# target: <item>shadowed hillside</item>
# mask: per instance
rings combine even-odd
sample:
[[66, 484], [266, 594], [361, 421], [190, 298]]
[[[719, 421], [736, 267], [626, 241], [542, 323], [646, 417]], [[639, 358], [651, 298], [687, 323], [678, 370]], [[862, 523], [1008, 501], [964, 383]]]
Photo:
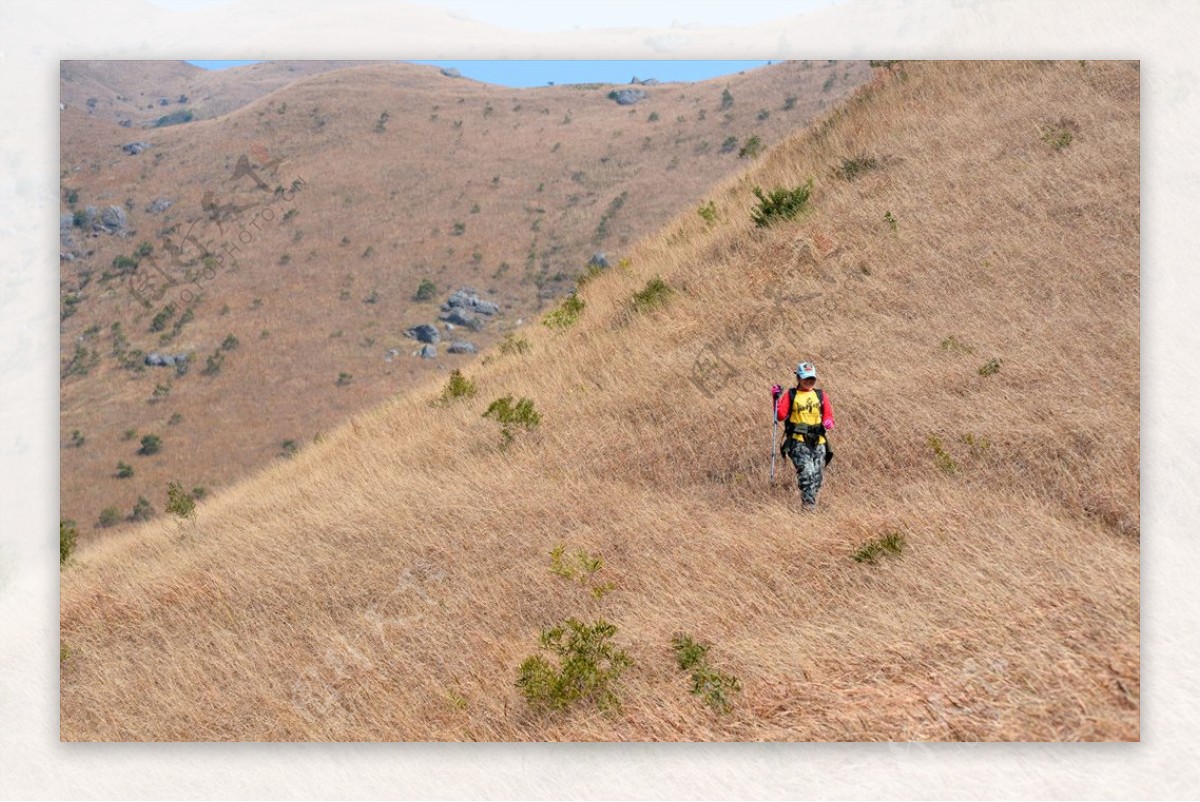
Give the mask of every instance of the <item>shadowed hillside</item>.
[[[713, 205], [688, 209], [623, 253], [629, 262], [588, 280], [558, 328], [531, 326], [491, 357], [461, 365], [475, 392], [454, 396], [438, 374], [199, 505], [194, 519], [162, 519], [83, 546], [62, 575], [61, 736], [66, 740], [1129, 740], [1139, 739], [1139, 74], [1136, 62], [897, 63], [843, 107], [775, 147], [747, 171], [702, 194]], [[790, 468], [769, 484], [770, 390], [802, 358], [814, 360], [838, 413], [834, 461], [816, 514], [801, 516]], [[633, 661], [612, 687], [621, 703], [603, 712], [586, 699], [561, 711], [533, 709], [516, 683], [522, 663], [539, 652], [539, 633], [571, 619], [615, 625], [609, 642]], [[813, 180], [812, 196], [801, 215], [756, 228], [754, 188], [793, 188]], [[680, 633], [710, 648], [681, 671]], [[501, 429], [494, 400], [506, 397], [524, 414]]]
[[[865, 62], [787, 62], [708, 82], [641, 86], [578, 85], [516, 90], [443, 75], [436, 68], [406, 64], [371, 64], [322, 72], [290, 83], [221, 117], [133, 132], [70, 107], [62, 113], [61, 515], [77, 521], [86, 539], [163, 508], [155, 497], [170, 480], [211, 491], [227, 485], [434, 373], [443, 377], [482, 351], [549, 308], [600, 251], [615, 265], [634, 241], [700, 201], [713, 184], [755, 160], [745, 146], [757, 136], [760, 155], [870, 77]], [[223, 79], [232, 97], [286, 74], [286, 65], [254, 65]], [[472, 288], [495, 315], [469, 313], [451, 323], [439, 307], [462, 287]], [[424, 359], [407, 331], [421, 325], [436, 327], [439, 340]], [[608, 96], [622, 90], [644, 92], [641, 102], [624, 107]], [[187, 358], [184, 366], [145, 364], [152, 354]], [[146, 437], [159, 438], [158, 453], [142, 453]], [[64, 61], [66, 75], [84, 71]]]

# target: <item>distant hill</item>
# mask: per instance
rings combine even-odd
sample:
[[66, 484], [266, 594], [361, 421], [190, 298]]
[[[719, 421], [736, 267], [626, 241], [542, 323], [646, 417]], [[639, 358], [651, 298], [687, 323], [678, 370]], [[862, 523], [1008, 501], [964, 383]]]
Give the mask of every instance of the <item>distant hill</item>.
[[[191, 66], [64, 62], [64, 95], [88, 78], [123, 94], [178, 92], [218, 106], [194, 104], [197, 120], [153, 130], [126, 129], [72, 104], [62, 112], [62, 515], [83, 525], [85, 539], [128, 523], [139, 498], [152, 498], [170, 480], [215, 490], [303, 445], [355, 413], [406, 390], [432, 372], [443, 376], [473, 359], [455, 350], [486, 350], [511, 331], [538, 320], [599, 252], [615, 267], [633, 242], [681, 210], [699, 205], [714, 182], [741, 169], [868, 79], [871, 69], [863, 62], [787, 62], [699, 84], [573, 85], [517, 90], [444, 75], [436, 67], [379, 63], [324, 69], [318, 64], [267, 63], [200, 75]], [[500, 313], [457, 318], [483, 327], [447, 329], [440, 306], [464, 286]], [[421, 359], [406, 331], [417, 325], [438, 326], [437, 358]], [[147, 355], [191, 355], [189, 371], [143, 365]], [[645, 94], [638, 103], [623, 106], [609, 96], [626, 90]], [[161, 438], [159, 454], [140, 454], [146, 436]], [[237, 107], [207, 120], [210, 110]]]
[[[604, 245], [626, 261], [589, 279], [550, 326], [516, 327], [507, 346], [460, 362], [461, 382], [435, 370], [389, 379], [404, 391], [200, 502], [193, 518], [164, 515], [166, 481], [148, 496], [160, 515], [120, 534], [83, 543], [61, 575], [61, 736], [63, 740], [670, 741], [1120, 741], [1140, 738], [1139, 431], [1139, 70], [1137, 62], [894, 62], [849, 101], [691, 198], [665, 223], [621, 246], [623, 207]], [[581, 89], [565, 123], [561, 97], [451, 94], [415, 108], [438, 124], [371, 147], [350, 135], [380, 116], [378, 87], [405, 75], [376, 67], [315, 77], [290, 88], [284, 114], [265, 97], [220, 127], [198, 122], [187, 142], [165, 132], [140, 157], [111, 158], [101, 174], [137, 175], [157, 149], [163, 174], [225, 153], [230, 171], [243, 149], [240, 131], [272, 128], [284, 143], [328, 112], [341, 155], [296, 145], [280, 178], [304, 174], [295, 245], [284, 227], [270, 242], [299, 256], [297, 265], [249, 266], [219, 280], [193, 323], [209, 354], [226, 327], [243, 339], [217, 377], [185, 376], [155, 414], [165, 419], [177, 394], [202, 396], [214, 415], [240, 421], [248, 396], [273, 420], [272, 397], [307, 397], [300, 362], [326, 359], [290, 332], [288, 366], [265, 381], [244, 372], [262, 329], [295, 332], [344, 307], [346, 339], [385, 335], [395, 316], [360, 300], [373, 283], [386, 298], [428, 273], [445, 287], [476, 277], [451, 258], [482, 249], [489, 270], [508, 254], [491, 246], [491, 175], [556, 200], [525, 218], [549, 224], [587, 199], [604, 210], [644, 136], [673, 142], [644, 118], [591, 101]], [[835, 453], [817, 513], [801, 513], [790, 467], [770, 483], [770, 384], [787, 381], [799, 359], [812, 359], [836, 410]], [[482, 141], [540, 141], [538, 161], [444, 179], [428, 174], [416, 195], [390, 157], [422, 147], [472, 154], [469, 129]], [[127, 458], [138, 470], [200, 447], [243, 451], [264, 435], [248, 426], [180, 444], [166, 427], [160, 455]], [[413, 271], [389, 285], [360, 252], [370, 242], [396, 266], [423, 237], [436, 246], [421, 255], [446, 273]], [[308, 237], [335, 242], [344, 231], [352, 243], [338, 268], [303, 267]], [[147, 393], [147, 377], [94, 384], [94, 407]], [[609, 164], [581, 163], [568, 127], [614, 143]], [[665, 186], [683, 170], [660, 163], [627, 205]], [[558, 685], [556, 644], [577, 659], [578, 684]], [[497, 285], [507, 322], [534, 289]], [[393, 209], [394, 220], [322, 218], [345, 209]], [[334, 115], [326, 82], [367, 104]], [[539, 709], [529, 697], [565, 701], [571, 687], [593, 693], [560, 709]], [[416, 219], [422, 235], [393, 248], [398, 221]], [[697, 108], [719, 115], [720, 83], [701, 93]], [[537, 234], [532, 276], [549, 239], [524, 224], [516, 243]], [[516, 105], [549, 110], [542, 123], [509, 116]], [[66, 382], [64, 420], [87, 405]], [[358, 347], [350, 343], [320, 370], [326, 377]], [[352, 300], [337, 300], [338, 280], [353, 271]], [[238, 304], [222, 317], [217, 286]], [[201, 191], [180, 172], [179, 195]], [[285, 275], [292, 294], [267, 295]], [[691, 103], [696, 88], [665, 90]]]

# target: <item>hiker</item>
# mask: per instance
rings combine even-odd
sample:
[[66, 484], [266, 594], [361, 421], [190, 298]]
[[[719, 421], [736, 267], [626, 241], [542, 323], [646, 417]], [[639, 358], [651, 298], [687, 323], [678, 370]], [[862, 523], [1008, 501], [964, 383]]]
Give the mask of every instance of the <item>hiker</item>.
[[826, 431], [834, 428], [833, 410], [829, 396], [820, 389], [815, 389], [816, 369], [811, 362], [802, 362], [796, 367], [797, 386], [785, 392], [776, 384], [772, 389], [776, 412], [776, 420], [785, 421], [784, 440], [780, 450], [784, 457], [790, 457], [796, 469], [798, 486], [802, 497], [802, 510], [815, 511], [818, 492], [822, 482], [824, 468], [832, 458], [832, 451], [825, 437]]

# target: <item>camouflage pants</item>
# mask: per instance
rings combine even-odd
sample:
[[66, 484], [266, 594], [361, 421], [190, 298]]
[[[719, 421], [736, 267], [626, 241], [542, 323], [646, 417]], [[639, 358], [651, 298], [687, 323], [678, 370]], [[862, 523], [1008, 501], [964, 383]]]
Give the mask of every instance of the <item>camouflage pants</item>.
[[797, 472], [797, 480], [802, 499], [802, 503], [806, 505], [815, 505], [818, 492], [822, 483], [823, 477], [824, 460], [826, 447], [822, 444], [812, 447], [805, 445], [801, 440], [795, 440], [792, 445], [790, 456]]

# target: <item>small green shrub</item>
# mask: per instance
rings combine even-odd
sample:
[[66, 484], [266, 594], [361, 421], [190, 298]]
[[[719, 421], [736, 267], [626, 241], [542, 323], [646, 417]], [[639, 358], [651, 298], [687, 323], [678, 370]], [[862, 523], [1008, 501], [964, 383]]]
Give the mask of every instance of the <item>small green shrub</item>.
[[220, 347], [221, 350], [228, 352], [237, 349], [240, 343], [237, 337], [231, 333], [224, 339]]
[[514, 405], [512, 396], [508, 395], [493, 401], [481, 417], [495, 419], [501, 426], [501, 433], [505, 439], [506, 443], [513, 439], [513, 430], [520, 427], [530, 432], [539, 425], [541, 416], [535, 409], [532, 399], [522, 398]]
[[726, 138], [718, 151], [723, 154], [732, 152], [737, 148], [738, 138], [731, 135]]
[[174, 426], [179, 424], [183, 419], [182, 413], [176, 412], [171, 415], [168, 421], [168, 425]]
[[141, 446], [138, 453], [142, 455], [152, 455], [158, 453], [161, 449], [161, 439], [158, 435], [152, 434], [147, 434], [141, 438]]
[[837, 176], [847, 181], [851, 181], [867, 172], [878, 169], [878, 161], [872, 156], [864, 153], [853, 157], [843, 157], [841, 164], [834, 170]]
[[[290, 208], [283, 214], [282, 218], [283, 222], [287, 222], [293, 219], [299, 214], [298, 210], [294, 208]], [[343, 244], [347, 244], [344, 241]]]
[[994, 375], [1000, 371], [1001, 363], [1003, 361], [997, 358], [992, 358], [978, 369], [978, 374], [985, 377]]
[[727, 87], [722, 91], [720, 110], [726, 110], [732, 107], [734, 100], [733, 96], [728, 87]]
[[566, 544], [559, 544], [550, 552], [552, 573], [571, 581], [576, 582], [582, 587], [587, 587], [595, 598], [601, 599], [616, 587], [612, 582], [595, 583], [595, 576], [603, 567], [603, 560], [600, 554], [591, 554], [581, 548], [570, 557], [565, 556]]
[[759, 201], [757, 208], [753, 210], [751, 216], [757, 227], [767, 227], [778, 221], [792, 219], [805, 210], [812, 192], [813, 182], [811, 177], [804, 185], [791, 189], [781, 187], [773, 189], [768, 195], [756, 186], [752, 191]]
[[220, 373], [223, 366], [225, 356], [223, 352], [219, 350], [207, 357], [206, 365], [202, 373], [205, 375], [214, 376]]
[[955, 336], [951, 335], [941, 341], [941, 348], [946, 351], [971, 354], [975, 350], [970, 346], [958, 340]]
[[554, 653], [558, 658], [557, 667], [540, 654], [529, 656], [520, 666], [516, 686], [521, 688], [528, 703], [536, 710], [562, 710], [580, 700], [593, 702], [602, 710], [617, 708], [621, 704], [615, 686], [622, 673], [635, 663], [625, 651], [615, 648], [611, 641], [618, 628], [600, 618], [590, 626], [570, 617], [560, 625], [542, 632], [539, 641], [540, 648]]
[[194, 521], [196, 505], [194, 494], [186, 492], [179, 482], [173, 481], [168, 484], [168, 502], [166, 511], [182, 519], [190, 519]]
[[176, 311], [176, 307], [174, 303], [170, 303], [155, 315], [151, 322], [149, 329], [150, 332], [158, 332], [162, 331], [166, 328], [166, 324], [174, 315]]
[[60, 520], [60, 567], [65, 566], [70, 558], [76, 545], [78, 534], [75, 521], [70, 519], [64, 520]]
[[700, 217], [710, 226], [715, 225], [717, 218], [717, 210], [714, 201], [709, 200], [706, 204], [700, 206], [697, 211]]
[[428, 279], [423, 279], [420, 283], [412, 299], [417, 302], [424, 302], [433, 299], [437, 293], [437, 285], [432, 281]]
[[958, 470], [958, 466], [946, 449], [941, 439], [936, 436], [929, 436], [927, 443], [934, 453], [935, 457], [935, 461], [939, 469], [948, 474], [955, 474]]
[[889, 225], [890, 229], [894, 232], [898, 231], [898, 222], [890, 210], [885, 212], [883, 217], [884, 221]]
[[453, 225], [452, 236], [460, 236], [464, 234], [466, 229], [466, 224], [463, 222], [455, 222]]
[[1078, 125], [1072, 120], [1062, 118], [1058, 121], [1044, 123], [1041, 127], [1041, 138], [1056, 152], [1062, 151], [1073, 142], [1074, 134], [1078, 132]]
[[633, 295], [632, 305], [634, 310], [638, 312], [648, 311], [664, 304], [673, 293], [673, 289], [660, 278], [656, 276], [648, 281], [645, 287]]
[[298, 451], [298, 443], [293, 439], [287, 439], [281, 443], [281, 456], [285, 458], [292, 458]]
[[580, 290], [594, 279], [603, 273], [605, 269], [599, 265], [594, 263], [589, 263], [585, 268], [584, 272], [575, 277], [576, 289], [576, 293]]
[[971, 433], [967, 433], [960, 438], [964, 444], [968, 446], [973, 457], [978, 458], [985, 456], [990, 451], [991, 443], [988, 438], [981, 436], [976, 436]]
[[98, 520], [98, 526], [101, 528], [108, 528], [114, 526], [122, 520], [122, 515], [119, 509], [115, 506], [110, 506], [103, 509], [100, 514]]
[[782, 110], [789, 111], [794, 109], [798, 98], [795, 96], [788, 96], [785, 100]]
[[137, 429], [126, 429], [122, 436], [122, 440], [127, 441], [131, 440], [136, 439], [137, 435]]
[[134, 471], [133, 467], [122, 461], [118, 461], [115, 476], [120, 479], [130, 478], [134, 475]]
[[559, 307], [543, 317], [542, 323], [552, 329], [562, 330], [568, 328], [577, 322], [585, 306], [585, 302], [574, 292], [563, 300]]
[[728, 713], [732, 707], [731, 695], [741, 690], [741, 682], [734, 676], [721, 673], [709, 666], [707, 660], [709, 645], [695, 641], [690, 635], [679, 633], [672, 638], [672, 645], [675, 650], [677, 662], [682, 670], [691, 672], [692, 686], [692, 693], [702, 697], [717, 713]]
[[335, 383], [336, 386], [346, 386], [351, 382], [353, 377], [352, 374], [343, 371], [340, 372]]
[[759, 136], [755, 135], [748, 138], [738, 153], [739, 158], [757, 158], [763, 150], [763, 144]]
[[468, 378], [459, 370], [455, 369], [451, 373], [447, 382], [438, 400], [439, 404], [445, 405], [456, 399], [473, 397], [476, 393], [477, 389], [473, 381]]
[[530, 343], [524, 338], [508, 332], [498, 345], [499, 352], [504, 355], [513, 354], [526, 354], [531, 348]]
[[146, 521], [153, 517], [155, 511], [149, 500], [140, 495], [131, 513], [130, 519], [136, 521]]
[[901, 554], [906, 544], [905, 536], [898, 532], [892, 532], [881, 537], [867, 542], [852, 554], [852, 558], [857, 562], [862, 563], [874, 564], [882, 557], [889, 554], [897, 556]]
[[79, 429], [73, 430], [69, 439], [69, 446], [76, 448], [81, 447], [86, 441], [85, 437]]

